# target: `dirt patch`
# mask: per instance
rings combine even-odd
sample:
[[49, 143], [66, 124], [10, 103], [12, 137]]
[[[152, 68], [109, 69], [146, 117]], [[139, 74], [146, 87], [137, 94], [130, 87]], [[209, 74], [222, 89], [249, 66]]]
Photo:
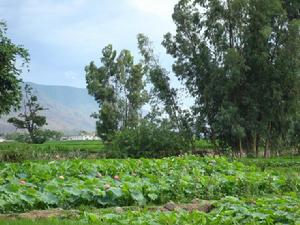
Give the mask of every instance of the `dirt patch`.
[[[42, 219], [62, 217], [65, 218], [72, 218], [76, 217], [80, 215], [80, 211], [77, 210], [50, 209], [52, 210], [36, 210], [25, 213], [15, 214], [0, 214], [0, 220], [7, 220], [28, 219]], [[163, 212], [170, 211], [174, 211], [185, 210], [189, 212], [196, 211], [200, 211], [208, 213], [213, 209], [213, 205], [208, 201], [201, 200], [195, 199], [191, 203], [187, 204], [177, 204], [173, 202], [169, 202], [162, 206], [156, 206], [146, 207], [147, 210], [152, 211], [159, 211]], [[141, 210], [141, 208], [136, 206], [132, 207], [116, 207], [111, 209], [119, 214], [123, 213], [125, 211], [130, 211], [128, 210], [137, 211]]]
[[170, 202], [161, 207], [158, 208], [162, 211], [172, 211], [185, 210], [190, 212], [195, 211], [202, 211], [207, 213], [211, 211], [213, 209], [213, 205], [208, 201], [205, 201], [196, 199], [191, 202], [193, 203], [187, 204], [175, 204], [174, 202]]
[[184, 204], [177, 204], [173, 202], [169, 202], [162, 206], [147, 206], [144, 208], [137, 207], [135, 206], [119, 207], [111, 208], [115, 213], [120, 214], [126, 211], [139, 211], [142, 209], [146, 209], [149, 211], [159, 211], [163, 212], [172, 211], [177, 211], [184, 210], [189, 212], [196, 211], [201, 211], [207, 213], [208, 213], [214, 208], [212, 204], [208, 201], [200, 200], [193, 200], [192, 203]]
[[79, 211], [75, 210], [68, 210], [56, 209], [53, 209], [49, 210], [36, 210], [25, 213], [15, 214], [4, 214], [0, 215], [0, 220], [13, 219], [11, 220], [18, 219], [41, 219], [46, 218], [65, 217], [71, 217], [77, 215], [78, 215]]
[[168, 203], [163, 207], [159, 209], [162, 211], [172, 211], [185, 210], [190, 212], [195, 211], [202, 211], [207, 213], [211, 211], [213, 207], [212, 206], [212, 205], [208, 203], [206, 204], [198, 204], [194, 203], [190, 204], [179, 204], [171, 203], [172, 202]]

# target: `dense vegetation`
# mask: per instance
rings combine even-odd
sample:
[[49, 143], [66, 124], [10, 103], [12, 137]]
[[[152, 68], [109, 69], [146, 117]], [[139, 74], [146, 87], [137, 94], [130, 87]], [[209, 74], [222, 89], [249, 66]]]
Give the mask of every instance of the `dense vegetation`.
[[[132, 157], [136, 158], [141, 156], [150, 158], [153, 157], [160, 158], [172, 154], [177, 155], [185, 152], [175, 143], [170, 143], [166, 135], [160, 131], [156, 134], [157, 141], [156, 143], [150, 142], [147, 131], [142, 133], [146, 138], [145, 140], [137, 139], [142, 141], [135, 144], [135, 137], [128, 136], [132, 131], [128, 131], [128, 135], [125, 132], [121, 134], [117, 141], [112, 143], [112, 146], [106, 146], [100, 141], [49, 141], [42, 144], [38, 144], [19, 142], [8, 142], [0, 143], [0, 162], [21, 162], [27, 160], [46, 160], [69, 159], [77, 158], [78, 159], [113, 158], [123, 158]], [[214, 146], [207, 140], [198, 140], [196, 143], [196, 150], [191, 152], [200, 155], [213, 154], [214, 150]], [[169, 146], [168, 151], [159, 151], [156, 149], [161, 149], [161, 146]], [[177, 133], [170, 133], [172, 138], [177, 136]], [[140, 135], [140, 133], [135, 133], [135, 135]], [[142, 152], [139, 148], [143, 148]], [[136, 151], [132, 151], [132, 149], [136, 149]], [[139, 147], [135, 147], [136, 144]]]
[[264, 153], [266, 157], [270, 156], [271, 151], [290, 143], [288, 133], [297, 119], [297, 112], [299, 108], [299, 79], [300, 60], [299, 56], [300, 48], [299, 21], [300, 23], [299, 3], [295, 1], [269, 0], [232, 0], [228, 1], [190, 0], [180, 0], [174, 8], [173, 19], [177, 29], [174, 35], [170, 33], [166, 34], [163, 43], [167, 50], [174, 58], [173, 70], [178, 78], [183, 81], [191, 94], [197, 100], [194, 109], [194, 119], [196, 120], [198, 132], [204, 132], [213, 140], [218, 140], [221, 148], [225, 149], [229, 146], [234, 150], [257, 156], [260, 148], [264, 148]]
[[[271, 224], [277, 222], [294, 224], [299, 220], [299, 198], [300, 182], [299, 175], [291, 169], [290, 177], [284, 172], [275, 170], [264, 171], [254, 165], [248, 166], [236, 161], [230, 162], [224, 158], [201, 158], [193, 156], [184, 156], [153, 160], [154, 159], [145, 159], [77, 161], [28, 162], [16, 164], [0, 164], [1, 174], [0, 209], [1, 213], [22, 212], [34, 209], [62, 208], [69, 209], [82, 209], [87, 212], [81, 215], [82, 222], [87, 221], [91, 222], [102, 221], [108, 223], [124, 223], [149, 224], [152, 220], [160, 224], [175, 221], [179, 224], [203, 222], [205, 224], [217, 224], [221, 223], [228, 224], [235, 222], [244, 223], [258, 222]], [[155, 205], [161, 205], [171, 201], [178, 203], [190, 203], [194, 198], [210, 200], [213, 210], [208, 213], [194, 211], [164, 212], [149, 209]], [[94, 207], [101, 208], [112, 207], [114, 206], [135, 206], [136, 208], [129, 208], [121, 213], [116, 213], [113, 208], [98, 212]], [[299, 163], [295, 160], [290, 162], [290, 168]]]
[[94, 157], [101, 158], [111, 157], [114, 155], [106, 151], [104, 153], [104, 147], [102, 143], [98, 141], [51, 141], [41, 144], [35, 144], [14, 142], [0, 143], [0, 161], [2, 162], [6, 161], [11, 162], [29, 160], [52, 160], [56, 159], [77, 158], [96, 158]]
[[3, 222], [4, 225], [30, 225], [39, 224], [46, 225], [61, 224], [65, 225], [78, 224], [104, 224], [176, 224], [214, 224], [212, 225], [224, 224], [228, 225], [235, 224], [297, 224], [299, 221], [299, 199], [292, 197], [270, 198], [266, 197], [262, 198], [256, 198], [240, 199], [232, 197], [225, 197], [215, 205], [215, 210], [208, 214], [196, 211], [189, 213], [185, 211], [169, 212], [148, 211], [144, 209], [139, 210], [127, 211], [120, 213], [116, 213], [112, 210], [106, 211], [100, 210], [97, 212], [89, 213], [85, 213], [80, 216], [80, 220], [60, 220], [56, 219], [31, 221], [30, 220], [12, 221]]
[[[169, 131], [177, 132], [179, 137], [172, 140], [184, 150], [194, 148], [195, 137], [207, 137], [223, 152], [232, 151], [238, 155], [259, 156], [261, 150], [266, 158], [277, 153], [283, 148], [291, 147], [299, 150], [299, 122], [300, 80], [299, 76], [300, 62], [299, 10], [291, 10], [299, 4], [295, 1], [270, 0], [266, 1], [252, 0], [209, 1], [205, 0], [179, 0], [174, 9], [173, 19], [177, 29], [173, 36], [170, 32], [164, 36], [163, 45], [169, 54], [174, 58], [173, 71], [196, 101], [189, 110], [183, 110], [178, 100], [180, 93], [178, 89], [171, 87], [169, 72], [161, 66], [148, 38], [143, 34], [138, 34], [139, 61], [135, 60], [129, 50], [122, 50], [119, 56], [110, 44], [102, 50], [101, 64], [98, 68], [93, 61], [86, 69], [87, 88], [99, 104], [99, 114], [95, 114], [97, 118], [98, 135], [106, 141], [118, 141], [120, 136], [125, 135], [129, 132], [138, 133], [143, 120], [158, 128], [164, 123], [169, 123]], [[151, 111], [147, 116], [142, 115], [142, 107], [146, 104], [151, 105]], [[137, 145], [130, 148], [130, 152], [143, 150]], [[161, 145], [159, 151], [167, 151], [168, 145]], [[150, 137], [150, 144], [155, 141], [155, 137]], [[180, 145], [183, 140], [186, 145]]]
[[[31, 144], [15, 143], [0, 143], [0, 220], [1, 224], [162, 224], [300, 224], [300, 159], [295, 156], [300, 150], [300, 88], [300, 37], [299, 33], [300, 23], [299, 1], [293, 0], [179, 0], [174, 9], [173, 18], [176, 27], [175, 34], [167, 33], [162, 44], [174, 59], [173, 72], [195, 100], [194, 105], [187, 109], [180, 104], [180, 91], [170, 85], [171, 75], [161, 64], [147, 36], [141, 34], [137, 37], [139, 57], [135, 59], [130, 51], [125, 49], [117, 53], [111, 44], [103, 48], [99, 66], [92, 62], [85, 68], [88, 91], [99, 104], [99, 111], [93, 115], [97, 120], [97, 133], [103, 142], [46, 142], [45, 135], [58, 135], [54, 132], [43, 131], [39, 128], [46, 124], [46, 118], [37, 114], [43, 109], [27, 85], [25, 92], [24, 113], [8, 120], [18, 128], [27, 129]], [[21, 68], [17, 67], [19, 57], [23, 63], [28, 63], [28, 52], [23, 47], [13, 44], [6, 34], [6, 25], [0, 22], [0, 115], [7, 114], [11, 109], [20, 105], [20, 81]], [[9, 221], [11, 217], [34, 216], [41, 210], [48, 212], [54, 209], [60, 211], [54, 219]], [[290, 157], [262, 159], [256, 158], [262, 153], [266, 157], [289, 153]], [[215, 156], [198, 157], [191, 153], [210, 154]], [[145, 107], [150, 108], [147, 113], [143, 111]], [[254, 158], [241, 158], [246, 155]]]
[[[22, 72], [22, 68], [25, 64], [28, 65], [29, 59], [29, 54], [27, 50], [23, 46], [14, 44], [8, 36], [7, 38], [7, 27], [5, 22], [0, 21], [0, 104], [0, 116], [8, 113], [14, 108], [18, 108], [21, 100], [21, 87], [20, 85], [22, 81], [20, 76]], [[19, 66], [21, 61], [21, 67]]]

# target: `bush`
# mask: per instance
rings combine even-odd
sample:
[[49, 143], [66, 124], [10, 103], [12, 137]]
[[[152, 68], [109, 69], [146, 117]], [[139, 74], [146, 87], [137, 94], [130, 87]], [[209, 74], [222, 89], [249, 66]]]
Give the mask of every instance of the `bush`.
[[17, 141], [18, 142], [25, 143], [30, 142], [30, 138], [28, 133], [25, 133], [15, 132], [13, 133], [7, 134], [6, 137], [7, 140]]
[[37, 130], [33, 132], [32, 136], [32, 140], [31, 140], [33, 144], [40, 144], [44, 143], [48, 140], [47, 133], [45, 131], [41, 130]]
[[37, 129], [39, 130], [34, 131], [32, 135], [32, 141], [30, 135], [27, 133], [19, 133], [17, 132], [6, 135], [6, 138], [9, 140], [14, 140], [23, 143], [28, 143], [41, 144], [47, 141], [52, 140], [60, 140], [62, 136], [62, 133], [57, 131], [47, 130], [49, 129], [43, 130]]
[[141, 157], [163, 157], [182, 154], [188, 150], [190, 146], [189, 142], [184, 139], [180, 133], [175, 131], [167, 124], [159, 125], [145, 121], [143, 121], [138, 127], [134, 128], [128, 128], [118, 132], [114, 137], [112, 142], [107, 145], [113, 151], [118, 153], [120, 157], [132, 157], [136, 158]]

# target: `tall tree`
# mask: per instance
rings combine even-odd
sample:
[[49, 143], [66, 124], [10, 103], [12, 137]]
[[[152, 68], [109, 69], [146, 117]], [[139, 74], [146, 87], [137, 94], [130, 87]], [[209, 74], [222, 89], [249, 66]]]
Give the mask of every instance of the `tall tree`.
[[241, 151], [246, 150], [248, 154], [257, 154], [259, 146], [264, 145], [266, 157], [272, 145], [272, 141], [285, 134], [289, 126], [289, 122], [297, 110], [299, 98], [299, 52], [300, 48], [299, 19], [289, 16], [295, 14], [287, 12], [282, 0], [216, 0], [212, 1], [204, 0], [180, 0], [175, 7], [173, 18], [177, 28], [174, 37], [169, 33], [165, 35], [163, 43], [167, 50], [176, 60], [173, 66], [175, 74], [184, 81], [191, 94], [196, 98], [195, 113], [201, 128], [209, 133], [212, 140], [218, 139], [225, 147], [230, 146]]
[[39, 115], [40, 112], [46, 110], [45, 108], [41, 106], [38, 102], [37, 96], [33, 95], [32, 90], [32, 88], [27, 84], [26, 83], [24, 90], [25, 90], [25, 94], [24, 98], [23, 107], [24, 112], [20, 113], [17, 117], [13, 117], [8, 120], [8, 122], [13, 124], [16, 128], [21, 129], [26, 129], [28, 132], [32, 143], [40, 143], [39, 130], [41, 127], [47, 124], [45, 116]]
[[101, 107], [98, 114], [95, 113], [93, 116], [99, 120], [96, 123], [98, 135], [105, 141], [109, 139], [111, 135], [112, 135], [117, 131], [118, 127], [119, 113], [117, 105], [117, 97], [116, 93], [117, 87], [113, 85], [112, 78], [116, 78], [116, 65], [115, 61], [116, 55], [116, 51], [112, 49], [112, 45], [109, 45], [102, 50], [102, 55], [101, 60], [102, 66], [98, 68], [93, 61], [90, 65], [85, 67], [86, 75], [87, 88], [90, 95], [94, 96], [95, 100], [101, 105]]
[[144, 71], [147, 75], [151, 87], [151, 95], [154, 99], [158, 99], [159, 103], [163, 104], [164, 111], [168, 114], [171, 123], [175, 124], [175, 129], [179, 131], [183, 137], [188, 141], [192, 141], [193, 134], [191, 126], [191, 117], [188, 112], [181, 109], [178, 102], [178, 90], [170, 86], [170, 81], [169, 72], [164, 68], [161, 65], [158, 58], [155, 56], [153, 48], [151, 43], [148, 37], [142, 34], [138, 34], [138, 47], [143, 58]]
[[[20, 75], [22, 71], [20, 68], [29, 62], [29, 55], [27, 50], [21, 46], [15, 44], [8, 38], [6, 34], [7, 28], [5, 23], [0, 21], [0, 116], [9, 113], [12, 107], [18, 107], [20, 103], [21, 97], [21, 80]], [[18, 60], [21, 60], [22, 64], [21, 67], [18, 67]]]
[[118, 56], [116, 51], [112, 49], [112, 45], [107, 45], [102, 52], [101, 62], [102, 66], [98, 67], [92, 62], [85, 68], [86, 74], [87, 87], [90, 94], [95, 97], [100, 106], [99, 113], [93, 115], [98, 118], [97, 125], [97, 134], [105, 141], [110, 141], [115, 132], [123, 128], [132, 127], [137, 126], [140, 116], [141, 107], [148, 101], [147, 93], [145, 89], [144, 74], [143, 68], [140, 63], [134, 64], [134, 58], [128, 50], [122, 50]]

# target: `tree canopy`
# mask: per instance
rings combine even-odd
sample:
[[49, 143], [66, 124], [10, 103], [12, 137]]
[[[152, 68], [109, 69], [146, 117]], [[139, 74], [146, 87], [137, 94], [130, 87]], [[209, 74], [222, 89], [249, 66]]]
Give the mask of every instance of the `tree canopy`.
[[[29, 54], [27, 50], [22, 46], [14, 44], [6, 35], [7, 28], [5, 23], [0, 21], [0, 104], [0, 116], [9, 113], [12, 107], [18, 107], [20, 103], [21, 99], [21, 80], [20, 75], [22, 71], [22, 67], [29, 62]], [[19, 62], [21, 62], [21, 66], [18, 66]]]
[[173, 18], [177, 29], [174, 35], [170, 33], [166, 34], [163, 43], [168, 53], [174, 57], [175, 61], [173, 69], [178, 78], [183, 81], [196, 101], [194, 112], [200, 132], [206, 132], [212, 140], [218, 140], [223, 147], [229, 146], [241, 151], [246, 150], [248, 154], [256, 154], [259, 146], [264, 146], [267, 154], [273, 143], [280, 139], [284, 139], [291, 122], [299, 107], [299, 54], [300, 50], [299, 19], [299, 10], [294, 10], [292, 6], [299, 3], [293, 1], [269, 0], [264, 1], [256, 0], [212, 0], [180, 0], [175, 7]]
[[148, 101], [147, 92], [145, 89], [145, 74], [141, 63], [135, 63], [132, 54], [127, 50], [122, 50], [118, 56], [112, 45], [107, 45], [102, 51], [101, 66], [97, 67], [93, 61], [85, 68], [86, 74], [87, 87], [89, 92], [101, 106], [98, 114], [94, 114], [94, 117], [98, 118], [97, 124], [97, 133], [105, 141], [111, 140], [112, 135], [121, 128], [126, 127], [134, 127], [136, 126], [141, 115], [141, 107]]
[[[155, 55], [150, 40], [144, 34], [138, 34], [137, 38], [141, 59], [136, 63], [130, 51], [126, 50], [122, 50], [118, 55], [111, 45], [106, 46], [102, 51], [101, 66], [97, 67], [93, 61], [85, 68], [86, 72], [87, 87], [90, 94], [94, 96], [100, 107], [99, 113], [93, 115], [98, 118], [97, 125], [97, 131], [99, 136], [106, 141], [110, 141], [116, 132], [120, 130], [135, 128], [141, 123], [141, 119], [151, 119], [154, 115], [156, 123], [160, 123], [162, 114], [169, 115], [170, 126], [174, 129], [185, 132], [180, 133], [186, 136], [190, 135], [189, 128], [186, 124], [186, 114], [179, 108], [177, 100], [177, 90], [171, 87], [169, 81], [170, 80], [168, 72], [161, 66], [158, 59]], [[147, 104], [154, 109], [146, 116], [142, 115], [141, 108]]]
[[30, 142], [35, 143], [41, 143], [45, 141], [46, 141], [46, 139], [40, 135], [40, 128], [47, 124], [45, 116], [39, 115], [39, 112], [46, 110], [43, 106], [41, 106], [38, 102], [37, 96], [34, 95], [32, 91], [33, 91], [31, 87], [27, 84], [26, 83], [24, 90], [25, 90], [25, 94], [23, 104], [23, 112], [18, 115], [18, 117], [13, 117], [8, 120], [8, 122], [13, 124], [16, 128], [21, 129], [25, 129], [28, 131], [30, 138]]

